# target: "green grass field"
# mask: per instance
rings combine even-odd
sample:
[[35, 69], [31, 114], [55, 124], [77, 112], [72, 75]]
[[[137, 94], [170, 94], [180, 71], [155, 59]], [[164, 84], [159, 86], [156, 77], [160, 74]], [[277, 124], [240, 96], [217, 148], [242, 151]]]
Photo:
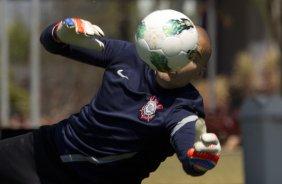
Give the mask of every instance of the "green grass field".
[[181, 165], [179, 161], [176, 156], [171, 157], [161, 164], [157, 171], [151, 174], [149, 178], [145, 179], [141, 184], [244, 184], [244, 180], [243, 161], [242, 150], [229, 153], [223, 151], [218, 164], [215, 168], [207, 173], [203, 176], [199, 177], [193, 177], [186, 175], [182, 169]]

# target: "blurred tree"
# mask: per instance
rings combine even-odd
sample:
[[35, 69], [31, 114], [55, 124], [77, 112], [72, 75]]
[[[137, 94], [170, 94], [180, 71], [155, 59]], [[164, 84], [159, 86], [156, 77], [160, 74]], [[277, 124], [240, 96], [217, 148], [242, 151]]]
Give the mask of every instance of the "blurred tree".
[[254, 60], [250, 53], [246, 52], [239, 52], [236, 57], [230, 79], [229, 83], [231, 96], [230, 102], [231, 108], [230, 106], [231, 111], [234, 111], [239, 109], [242, 104], [242, 103], [245, 98], [253, 93], [255, 89], [255, 85], [256, 79], [255, 81], [256, 73], [254, 65]]
[[184, 11], [183, 7], [184, 9], [184, 4], [186, 0], [169, 0], [170, 2], [170, 7], [173, 9], [177, 10], [181, 12], [185, 12]]
[[17, 118], [17, 120], [20, 121], [16, 123], [24, 123], [28, 115], [30, 110], [30, 106], [29, 102], [30, 102], [29, 98], [29, 94], [27, 90], [16, 83], [14, 82], [10, 82], [10, 93], [11, 111], [11, 117], [13, 118]]
[[24, 75], [28, 72], [22, 72], [28, 69], [28, 64], [27, 66], [29, 54], [29, 35], [28, 30], [25, 24], [18, 19], [9, 26], [9, 37], [10, 65], [11, 65], [9, 73], [10, 79], [9, 85], [10, 89], [10, 117], [16, 121], [17, 125], [22, 126], [26, 119], [30, 111], [28, 87], [25, 82], [26, 76]]
[[[130, 3], [120, 3], [119, 6], [119, 11], [121, 15], [120, 17], [119, 26], [119, 34], [120, 34], [119, 38], [125, 40], [130, 40], [131, 38], [131, 23], [130, 8], [131, 4]], [[127, 2], [128, 2], [131, 0], [127, 0]]]
[[15, 21], [17, 22], [13, 22], [9, 28], [9, 38], [10, 42], [9, 47], [10, 45], [10, 58], [12, 62], [28, 62], [29, 46], [29, 33], [26, 26], [23, 22], [19, 21]]
[[[277, 46], [279, 51], [280, 51], [280, 55], [278, 56], [278, 60], [280, 60], [280, 72], [282, 72], [282, 58], [281, 54], [282, 48], [282, 4], [281, 0], [252, 0], [252, 1], [256, 6], [260, 13], [263, 18], [263, 20], [270, 33], [270, 37], [269, 38], [271, 42]], [[280, 77], [280, 92], [282, 95], [282, 80]]]

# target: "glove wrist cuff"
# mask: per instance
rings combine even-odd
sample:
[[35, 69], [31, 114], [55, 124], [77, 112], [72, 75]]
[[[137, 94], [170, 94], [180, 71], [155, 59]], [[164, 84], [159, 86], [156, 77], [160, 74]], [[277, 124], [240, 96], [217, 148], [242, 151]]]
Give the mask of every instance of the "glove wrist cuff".
[[203, 168], [196, 165], [192, 165], [192, 167], [194, 171], [195, 172], [201, 175], [206, 173], [207, 171], [207, 169], [201, 169]]
[[192, 158], [197, 158], [205, 160], [209, 160], [215, 163], [217, 163], [219, 159], [219, 155], [211, 153], [202, 152], [198, 152], [194, 150], [196, 149], [189, 149], [187, 153], [187, 155], [189, 158], [194, 157]]
[[61, 21], [57, 23], [56, 23], [52, 30], [52, 36], [55, 41], [59, 43], [63, 43], [58, 37], [56, 33], [56, 31], [58, 27], [61, 22]]

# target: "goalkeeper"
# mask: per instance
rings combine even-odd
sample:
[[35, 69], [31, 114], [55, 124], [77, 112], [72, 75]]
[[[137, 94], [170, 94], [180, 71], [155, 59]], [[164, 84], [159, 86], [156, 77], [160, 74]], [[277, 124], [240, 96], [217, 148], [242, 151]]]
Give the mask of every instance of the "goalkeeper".
[[204, 117], [205, 117], [202, 98], [190, 82], [201, 76], [211, 54], [211, 47], [209, 37], [203, 28], [197, 26], [198, 36], [198, 47], [193, 61], [176, 73], [166, 73], [154, 71], [141, 61], [136, 52], [134, 44], [125, 41], [103, 38], [104, 34], [102, 30], [88, 21], [77, 18], [68, 18], [48, 26], [42, 33], [40, 40], [47, 51], [91, 65], [105, 68], [102, 84], [99, 91], [93, 98], [90, 103], [82, 107], [80, 111], [53, 125], [43, 126], [33, 132], [1, 141], [0, 146], [0, 183], [18, 183], [29, 184], [50, 183], [54, 184], [65, 183], [84, 183], [107, 184], [117, 183], [130, 184], [140, 184], [144, 178], [148, 177], [150, 173], [156, 170], [162, 161], [176, 153], [186, 173], [193, 176], [200, 176], [216, 166], [221, 151], [221, 147], [216, 135], [212, 133], [207, 133]]

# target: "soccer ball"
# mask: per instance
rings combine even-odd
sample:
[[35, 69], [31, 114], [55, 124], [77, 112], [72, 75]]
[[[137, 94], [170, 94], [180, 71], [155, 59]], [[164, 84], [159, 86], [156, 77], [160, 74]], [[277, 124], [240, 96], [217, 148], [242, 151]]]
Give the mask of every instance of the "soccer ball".
[[194, 24], [187, 16], [180, 12], [173, 10], [168, 9], [166, 10], [158, 10], [151, 13], [144, 18], [138, 26], [135, 36], [136, 49], [139, 57], [153, 69], [163, 72], [170, 72], [177, 71], [189, 63], [189, 59], [193, 54], [197, 47], [198, 37], [197, 31]]

